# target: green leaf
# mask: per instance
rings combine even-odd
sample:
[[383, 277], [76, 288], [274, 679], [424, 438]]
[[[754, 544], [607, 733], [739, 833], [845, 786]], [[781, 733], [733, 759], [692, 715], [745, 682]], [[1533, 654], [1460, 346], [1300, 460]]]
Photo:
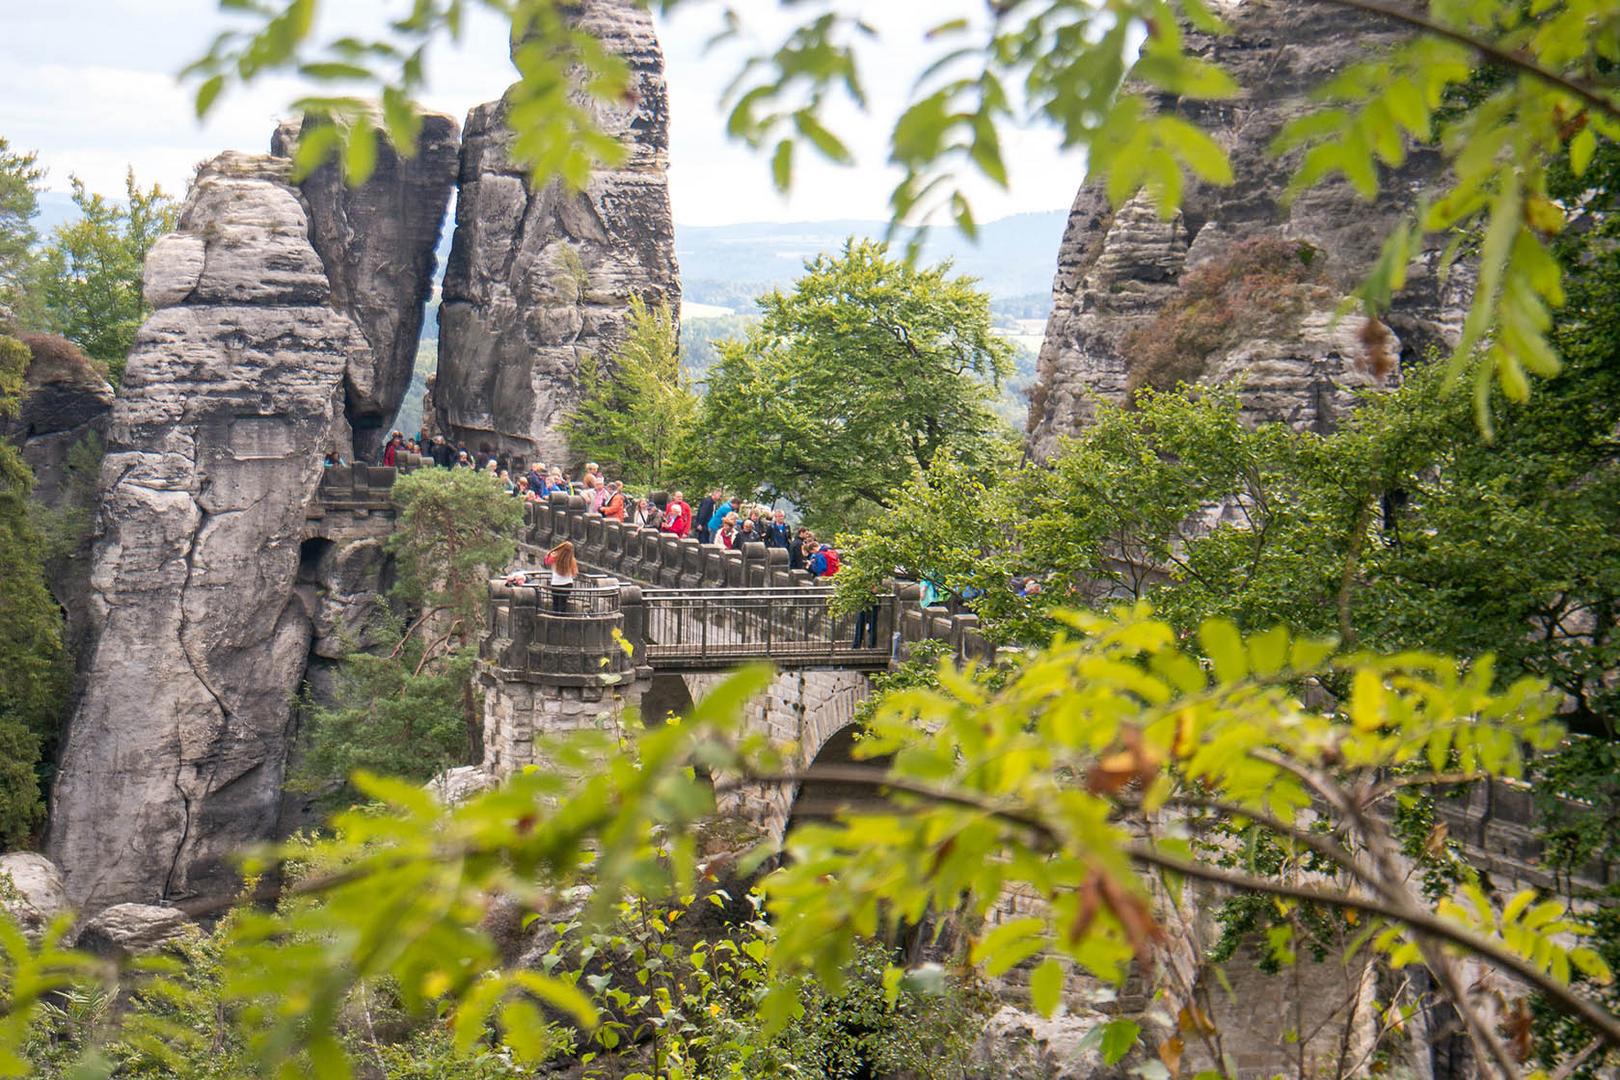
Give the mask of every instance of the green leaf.
[[300, 65], [299, 72], [306, 77], [318, 81], [351, 80], [370, 80], [373, 76], [371, 70], [359, 65], [340, 62], [316, 62]]
[[839, 139], [818, 120], [813, 113], [806, 109], [801, 109], [793, 114], [795, 128], [810, 141], [823, 156], [840, 165], [848, 165], [853, 163], [853, 157], [843, 142]]
[[503, 1003], [500, 1012], [500, 1022], [503, 1033], [503, 1042], [511, 1048], [517, 1060], [534, 1065], [545, 1059], [550, 1048], [546, 1035], [546, 1023], [540, 1012], [532, 1002], [519, 998], [514, 998]]
[[529, 970], [516, 970], [510, 976], [512, 982], [522, 987], [550, 1006], [573, 1017], [575, 1021], [588, 1030], [595, 1027], [598, 1021], [597, 1011], [587, 996], [575, 986], [560, 979]]
[[1216, 676], [1223, 683], [1235, 683], [1245, 678], [1249, 670], [1243, 641], [1235, 625], [1228, 620], [1222, 618], [1208, 619], [1199, 627], [1198, 636], [1205, 653], [1213, 663]]
[[1173, 116], [1160, 116], [1156, 122], [1163, 139], [1194, 174], [1207, 182], [1223, 186], [1233, 183], [1233, 173], [1226, 151], [1208, 133], [1181, 118]]
[[1050, 1018], [1061, 1002], [1065, 975], [1061, 962], [1054, 956], [1047, 956], [1031, 974], [1030, 985], [1032, 1007], [1043, 1017]]
[[778, 192], [785, 193], [790, 190], [792, 184], [794, 144], [790, 139], [783, 139], [778, 142], [772, 158], [771, 165], [773, 184]]
[[202, 83], [196, 92], [195, 105], [196, 116], [200, 119], [204, 118], [220, 95], [225, 85], [225, 75], [215, 75]]
[[1585, 127], [1572, 138], [1569, 145], [1570, 167], [1575, 176], [1580, 177], [1584, 175], [1595, 153], [1597, 146], [1597, 138], [1591, 127]]
[[1111, 1066], [1117, 1063], [1134, 1047], [1141, 1032], [1140, 1025], [1129, 1019], [1118, 1019], [1104, 1025], [1101, 1048], [1105, 1064]]
[[1290, 636], [1286, 626], [1278, 625], [1265, 632], [1249, 638], [1247, 644], [1251, 667], [1257, 676], [1269, 677], [1282, 670], [1288, 661]]
[[1023, 917], [1002, 923], [983, 937], [972, 947], [971, 956], [972, 963], [985, 965], [988, 976], [996, 977], [1041, 949], [1045, 945], [1046, 920], [1032, 917]]
[[350, 129], [344, 155], [345, 179], [351, 187], [361, 186], [371, 177], [376, 165], [379, 133], [368, 120], [361, 119]]

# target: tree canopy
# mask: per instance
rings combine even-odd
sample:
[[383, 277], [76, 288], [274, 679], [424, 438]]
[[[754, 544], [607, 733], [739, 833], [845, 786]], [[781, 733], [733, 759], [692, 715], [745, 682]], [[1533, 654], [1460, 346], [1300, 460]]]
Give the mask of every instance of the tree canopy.
[[[71, 675], [61, 637], [61, 613], [47, 587], [43, 564], [44, 546], [36, 530], [29, 500], [35, 478], [17, 448], [0, 438], [0, 849], [26, 844], [45, 815], [37, 771], [42, 748], [54, 737]], [[0, 416], [15, 415], [30, 354], [26, 345], [0, 330]]]
[[50, 328], [79, 345], [87, 355], [106, 364], [112, 383], [117, 384], [138, 329], [148, 312], [142, 293], [142, 276], [145, 257], [158, 238], [175, 227], [179, 207], [157, 186], [141, 189], [131, 169], [126, 176], [125, 200], [121, 203], [89, 191], [77, 177], [73, 178], [73, 200], [80, 212], [80, 219], [57, 227], [44, 253], [42, 292]]
[[928, 268], [910, 266], [876, 242], [850, 240], [838, 256], [818, 255], [788, 294], [777, 290], [760, 299], [761, 318], [742, 341], [723, 343], [684, 456], [692, 474], [740, 490], [791, 500], [814, 520], [846, 523], [892, 505], [913, 475], [925, 471], [941, 454], [986, 467], [1012, 450], [994, 410], [996, 386], [1011, 373], [1011, 347], [992, 330], [988, 299], [972, 279], [951, 275], [949, 264]]
[[564, 427], [574, 459], [600, 463], [608, 474], [638, 488], [659, 488], [673, 478], [668, 473], [678, 445], [689, 429], [698, 411], [698, 398], [680, 356], [675, 318], [666, 304], [649, 310], [639, 297], [632, 297], [627, 337], [609, 363], [587, 356], [581, 363], [580, 382], [586, 391], [580, 405], [565, 418]]

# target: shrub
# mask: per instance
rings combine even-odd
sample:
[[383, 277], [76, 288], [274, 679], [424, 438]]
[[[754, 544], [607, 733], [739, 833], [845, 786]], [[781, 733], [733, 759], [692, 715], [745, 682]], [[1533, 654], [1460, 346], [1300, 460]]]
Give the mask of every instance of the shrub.
[[1220, 258], [1208, 260], [1184, 275], [1175, 294], [1150, 323], [1132, 330], [1124, 339], [1123, 350], [1127, 363], [1127, 400], [1134, 402], [1137, 391], [1145, 387], [1165, 390], [1196, 381], [1205, 374], [1208, 361], [1216, 353], [1248, 337], [1282, 331], [1304, 314], [1311, 300], [1321, 297], [1326, 280], [1314, 248], [1300, 241], [1265, 235], [1233, 244]]

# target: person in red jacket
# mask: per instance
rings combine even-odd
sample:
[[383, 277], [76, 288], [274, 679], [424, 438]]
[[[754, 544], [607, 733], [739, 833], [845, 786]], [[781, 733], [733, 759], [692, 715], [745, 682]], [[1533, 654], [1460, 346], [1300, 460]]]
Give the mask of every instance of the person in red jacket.
[[666, 508], [661, 528], [679, 537], [685, 537], [691, 529], [693, 519], [690, 506], [686, 503], [682, 492], [676, 491], [672, 493]]

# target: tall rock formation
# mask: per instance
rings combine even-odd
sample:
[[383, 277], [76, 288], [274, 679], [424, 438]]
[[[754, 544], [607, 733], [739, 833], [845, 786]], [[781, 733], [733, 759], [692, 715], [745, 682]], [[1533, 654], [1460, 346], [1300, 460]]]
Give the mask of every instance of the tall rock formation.
[[1248, 416], [1327, 430], [1351, 407], [1356, 389], [1386, 384], [1399, 376], [1368, 353], [1387, 351], [1407, 363], [1454, 338], [1467, 302], [1468, 274], [1460, 271], [1441, 283], [1438, 246], [1422, 251], [1385, 325], [1364, 328], [1359, 314], [1334, 322], [1331, 310], [1374, 260], [1385, 235], [1444, 169], [1433, 149], [1416, 148], [1400, 170], [1386, 170], [1378, 201], [1366, 204], [1341, 180], [1318, 186], [1284, 207], [1281, 196], [1298, 156], [1275, 158], [1266, 149], [1285, 122], [1311, 108], [1307, 93], [1347, 64], [1402, 37], [1392, 24], [1306, 0], [1251, 0], [1222, 9], [1233, 30], [1221, 38], [1189, 33], [1188, 49], [1230, 70], [1243, 90], [1234, 100], [1213, 103], [1160, 101], [1211, 132], [1228, 149], [1236, 180], [1229, 188], [1190, 183], [1180, 213], [1165, 223], [1141, 197], [1113, 212], [1099, 185], [1086, 183], [1076, 197], [1060, 250], [1049, 319], [1029, 415], [1030, 450], [1041, 458], [1090, 419], [1094, 400], [1123, 401], [1133, 377], [1130, 336], [1148, 326], [1176, 299], [1190, 269], [1221, 266], [1237, 245], [1270, 239], [1309, 244], [1311, 283], [1295, 316], [1258, 327], [1241, 327], [1212, 350], [1200, 372], [1207, 381], [1238, 383]]
[[432, 395], [438, 428], [453, 437], [554, 462], [568, 460], [560, 421], [582, 396], [578, 378], [581, 357], [589, 354], [606, 363], [624, 333], [631, 296], [678, 310], [680, 295], [667, 181], [668, 105], [661, 54], [649, 13], [633, 0], [585, 0], [571, 18], [632, 66], [634, 95], [621, 106], [597, 108], [598, 123], [625, 144], [629, 154], [619, 167], [596, 171], [581, 191], [573, 192], [556, 182], [536, 191], [513, 160], [505, 99], [474, 108], [466, 121], [454, 239], [445, 277], [440, 315], [439, 365]]
[[274, 828], [290, 725], [290, 702], [306, 664], [311, 619], [294, 593], [306, 506], [319, 485], [324, 451], [350, 449], [344, 394], [346, 372], [372, 363], [371, 350], [356, 323], [332, 307], [332, 292], [285, 158], [227, 153], [202, 168], [183, 207], [178, 231], [159, 240], [147, 260], [145, 290], [154, 311], [136, 338], [110, 425], [90, 591], [97, 643], [84, 665], [85, 690], [67, 733], [54, 799], [49, 846], [75, 903], [94, 908], [117, 902], [166, 900], [231, 888], [230, 857]]
[[[310, 218], [311, 240], [325, 267], [333, 305], [359, 325], [370, 346], [370, 362], [353, 359], [345, 379], [347, 419], [353, 431], [354, 451], [360, 460], [374, 461], [411, 381], [426, 303], [431, 297], [436, 266], [435, 250], [458, 173], [459, 126], [452, 116], [430, 113], [424, 115], [415, 155], [404, 159], [388, 144], [380, 140], [375, 170], [364, 186], [350, 187], [334, 162], [315, 170], [299, 184]], [[291, 122], [279, 127], [272, 141], [272, 153], [290, 157], [300, 128]], [[303, 129], [319, 121], [306, 117]]]

